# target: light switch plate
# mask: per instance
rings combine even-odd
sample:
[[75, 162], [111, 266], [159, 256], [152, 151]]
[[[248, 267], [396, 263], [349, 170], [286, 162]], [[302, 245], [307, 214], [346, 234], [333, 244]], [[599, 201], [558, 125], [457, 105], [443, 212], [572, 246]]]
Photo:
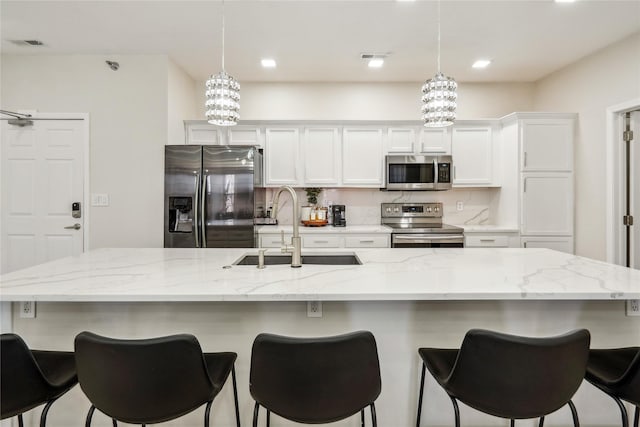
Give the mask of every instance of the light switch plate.
[[457, 211], [463, 211], [464, 209], [464, 202], [460, 201], [457, 201], [456, 206]]
[[91, 205], [97, 207], [104, 207], [109, 206], [109, 195], [107, 194], [91, 194]]

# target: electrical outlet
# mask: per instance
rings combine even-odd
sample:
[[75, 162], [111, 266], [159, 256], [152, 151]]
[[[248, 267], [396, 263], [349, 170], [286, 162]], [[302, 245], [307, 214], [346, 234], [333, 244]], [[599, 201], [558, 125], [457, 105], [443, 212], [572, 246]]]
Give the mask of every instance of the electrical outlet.
[[35, 318], [36, 316], [36, 305], [35, 301], [24, 301], [19, 303], [20, 315], [21, 318]]
[[457, 211], [463, 211], [464, 209], [464, 205], [463, 201], [457, 201], [456, 206]]
[[632, 300], [627, 300], [626, 303], [626, 315], [629, 316], [640, 316], [640, 300], [636, 299]]
[[322, 317], [322, 302], [320, 301], [308, 301], [307, 304], [307, 317]]

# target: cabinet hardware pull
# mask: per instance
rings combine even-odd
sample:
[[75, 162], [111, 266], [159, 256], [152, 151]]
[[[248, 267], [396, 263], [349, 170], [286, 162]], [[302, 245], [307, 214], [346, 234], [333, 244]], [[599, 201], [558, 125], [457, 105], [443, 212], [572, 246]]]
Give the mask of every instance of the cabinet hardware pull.
[[370, 244], [374, 243], [374, 240], [360, 240], [360, 243], [372, 243]]
[[495, 242], [495, 239], [480, 239], [480, 242]]
[[314, 243], [330, 243], [326, 240], [315, 240]]
[[524, 155], [524, 165], [522, 166], [527, 167], [527, 153], [525, 150]]

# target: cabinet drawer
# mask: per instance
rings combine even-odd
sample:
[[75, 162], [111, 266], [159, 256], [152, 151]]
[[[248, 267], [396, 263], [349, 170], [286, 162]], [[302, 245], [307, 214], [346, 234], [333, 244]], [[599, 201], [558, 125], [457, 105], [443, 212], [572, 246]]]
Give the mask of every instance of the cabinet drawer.
[[[278, 248], [282, 247], [281, 236], [279, 235], [265, 235], [260, 237], [260, 248]], [[292, 235], [290, 234], [285, 234], [284, 239], [286, 244], [290, 244]]]
[[480, 236], [475, 235], [471, 236], [465, 236], [465, 247], [500, 247], [505, 248], [509, 247], [509, 241], [508, 236], [500, 235], [486, 235]]
[[350, 248], [363, 248], [367, 247], [380, 248], [385, 248], [390, 247], [390, 237], [387, 235], [381, 235], [377, 236], [347, 236], [345, 239], [345, 247]]
[[341, 238], [337, 236], [325, 236], [319, 235], [315, 236], [309, 235], [303, 236], [303, 248], [339, 248], [341, 245]]

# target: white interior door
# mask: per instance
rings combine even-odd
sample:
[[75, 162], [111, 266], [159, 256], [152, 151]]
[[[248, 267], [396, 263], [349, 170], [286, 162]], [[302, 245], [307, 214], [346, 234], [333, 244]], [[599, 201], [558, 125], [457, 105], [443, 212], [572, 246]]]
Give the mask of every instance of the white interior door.
[[[9, 124], [7, 120], [2, 120], [2, 225], [1, 236], [2, 242], [1, 272], [5, 273], [67, 256], [80, 254], [84, 248], [85, 221], [87, 208], [84, 204], [84, 149], [87, 138], [87, 119], [43, 120], [48, 115], [34, 115], [33, 125], [21, 127]], [[80, 203], [80, 218], [73, 218], [72, 212], [72, 203]]]

